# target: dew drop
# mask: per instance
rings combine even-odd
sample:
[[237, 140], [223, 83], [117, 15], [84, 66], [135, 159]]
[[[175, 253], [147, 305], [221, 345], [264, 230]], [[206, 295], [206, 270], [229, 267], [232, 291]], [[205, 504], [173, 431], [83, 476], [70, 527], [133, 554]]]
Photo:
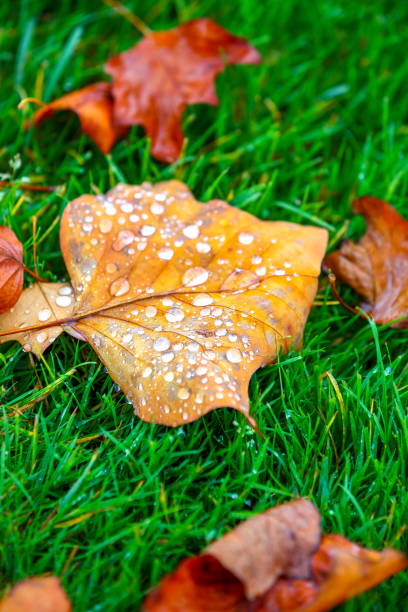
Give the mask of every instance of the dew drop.
[[243, 232], [239, 234], [238, 239], [241, 244], [245, 245], [249, 245], [253, 242], [254, 238], [255, 237], [251, 234], [247, 232]]
[[185, 388], [180, 388], [177, 393], [177, 396], [178, 398], [184, 400], [189, 398], [190, 392]]
[[192, 239], [198, 238], [200, 231], [199, 227], [196, 225], [189, 225], [183, 229], [183, 233], [187, 238]]
[[72, 288], [69, 286], [62, 286], [58, 291], [59, 294], [62, 295], [71, 295], [72, 293]]
[[159, 250], [157, 254], [159, 258], [163, 260], [167, 260], [167, 261], [172, 259], [174, 253], [173, 249], [165, 247]]
[[71, 297], [68, 295], [63, 295], [61, 296], [57, 296], [56, 300], [56, 304], [60, 307], [67, 307], [71, 305]]
[[186, 349], [192, 352], [196, 352], [199, 350], [200, 346], [197, 342], [190, 342], [186, 347]]
[[130, 222], [134, 223], [138, 222], [140, 218], [139, 215], [135, 214], [131, 214], [129, 218]]
[[215, 333], [216, 338], [217, 337], [221, 337], [226, 335], [227, 334], [227, 330], [223, 328], [221, 329], [217, 329]]
[[256, 275], [261, 277], [265, 275], [266, 273], [266, 267], [264, 266], [260, 266], [255, 270], [256, 274]]
[[150, 225], [145, 225], [141, 228], [140, 233], [143, 235], [141, 236], [147, 237], [152, 235], [155, 233], [156, 229], [154, 226]]
[[129, 203], [124, 203], [126, 204], [122, 204], [120, 208], [123, 213], [131, 213], [133, 210], [133, 205]]
[[227, 350], [226, 355], [227, 360], [232, 363], [238, 363], [242, 361], [242, 354], [240, 350], [236, 348], [231, 348]]
[[159, 352], [166, 351], [170, 346], [170, 342], [167, 337], [162, 336], [157, 338], [156, 338], [153, 343], [153, 349]]
[[139, 251], [143, 251], [147, 247], [147, 243], [144, 239], [143, 241], [141, 241], [137, 244], [137, 248]]
[[119, 278], [111, 283], [110, 288], [109, 290], [111, 295], [114, 296], [118, 297], [124, 295], [129, 292], [130, 286], [130, 285], [128, 280], [124, 278]]
[[164, 374], [164, 378], [166, 382], [172, 382], [174, 379], [174, 373], [172, 372], [168, 372]]
[[51, 311], [48, 309], [43, 309], [39, 311], [38, 316], [39, 321], [43, 322], [47, 321], [50, 317], [51, 315]]
[[36, 337], [37, 342], [42, 343], [47, 339], [47, 333], [43, 332], [40, 332]]
[[163, 213], [165, 209], [163, 205], [157, 202], [155, 202], [151, 205], [150, 209], [153, 214], [155, 214], [159, 215]]
[[135, 237], [133, 232], [128, 230], [123, 230], [118, 233], [118, 234], [115, 241], [114, 241], [112, 245], [112, 249], [117, 252], [122, 250], [125, 246], [127, 246], [133, 242], [134, 238]]
[[286, 274], [285, 270], [277, 268], [274, 272], [275, 277], [276, 275], [278, 276], [282, 276]]
[[131, 333], [128, 333], [123, 336], [122, 341], [123, 343], [128, 344], [131, 342], [133, 337]]
[[142, 375], [145, 379], [146, 378], [150, 377], [152, 373], [152, 369], [151, 367], [147, 367], [143, 370]]
[[198, 253], [205, 254], [210, 252], [211, 250], [211, 248], [209, 244], [202, 242], [198, 242], [196, 245], [196, 249]]
[[154, 306], [147, 306], [145, 310], [145, 314], [148, 318], [152, 318], [156, 316], [157, 312], [157, 308]]
[[176, 307], [172, 307], [166, 312], [165, 316], [167, 320], [168, 321], [172, 323], [181, 322], [184, 318], [184, 313], [181, 308]]
[[106, 234], [110, 232], [113, 226], [113, 224], [111, 220], [107, 219], [102, 219], [99, 224], [99, 228], [101, 232], [101, 233]]
[[209, 275], [208, 271], [201, 267], [193, 267], [186, 270], [182, 278], [182, 281], [185, 286], [191, 287], [199, 285], [205, 283], [207, 280]]
[[167, 363], [171, 362], [174, 358], [175, 355], [174, 354], [171, 350], [170, 352], [167, 352], [163, 353], [161, 358], [163, 362]]
[[107, 263], [105, 267], [105, 271], [110, 274], [112, 274], [116, 272], [117, 270], [117, 265], [113, 263]]
[[198, 294], [193, 297], [193, 305], [198, 307], [211, 305], [214, 301], [214, 300], [210, 295], [206, 294]]

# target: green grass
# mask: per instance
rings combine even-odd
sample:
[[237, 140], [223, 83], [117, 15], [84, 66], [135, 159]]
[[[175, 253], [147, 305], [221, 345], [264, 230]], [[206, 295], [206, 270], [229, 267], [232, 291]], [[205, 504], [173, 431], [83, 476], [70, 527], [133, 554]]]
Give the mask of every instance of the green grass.
[[[195, 423], [172, 430], [139, 422], [89, 346], [66, 336], [57, 340], [41, 361], [34, 361], [15, 343], [3, 344], [0, 359], [0, 591], [28, 575], [50, 572], [60, 575], [77, 611], [137, 610], [146, 591], [185, 556], [199, 552], [206, 544], [252, 514], [299, 495], [311, 497], [322, 513], [324, 530], [340, 532], [366, 546], [407, 548], [407, 418], [408, 393], [407, 332], [372, 326], [335, 305], [324, 278], [307, 326], [303, 351], [283, 356], [280, 363], [261, 370], [251, 380], [251, 410], [266, 438], [257, 437], [239, 414], [220, 409]], [[15, 108], [20, 98], [34, 95], [47, 100], [103, 77], [103, 60], [135, 43], [141, 37], [129, 23], [97, 0], [22, 1], [0, 3], [0, 172], [49, 184], [65, 184], [66, 195], [34, 195], [6, 189], [0, 193], [0, 222], [12, 227], [25, 244], [25, 265], [33, 266], [31, 218], [38, 216], [39, 272], [49, 280], [67, 278], [58, 243], [58, 217], [69, 200], [94, 188], [104, 191], [120, 180], [135, 183], [178, 177], [190, 186], [198, 199], [222, 198], [262, 218], [318, 224], [329, 229], [331, 248], [345, 235], [355, 238], [364, 230], [362, 220], [351, 216], [350, 202], [355, 195], [370, 194], [387, 199], [408, 217], [407, 81], [408, 3], [379, 0], [352, 4], [346, 0], [282, 1], [148, 0], [126, 4], [153, 29], [167, 28], [196, 16], [210, 16], [235, 33], [248, 37], [263, 54], [263, 65], [231, 67], [217, 80], [220, 107], [191, 106], [183, 117], [188, 141], [183, 159], [170, 167], [151, 160], [143, 130], [137, 127], [105, 158], [79, 130], [77, 119], [64, 115], [47, 122], [37, 131], [23, 131], [23, 115]], [[339, 609], [349, 612], [381, 612], [407, 609], [408, 577], [401, 574]], [[7, 416], [13, 406], [27, 406], [20, 416]], [[342, 287], [343, 297], [353, 304], [359, 298]]]

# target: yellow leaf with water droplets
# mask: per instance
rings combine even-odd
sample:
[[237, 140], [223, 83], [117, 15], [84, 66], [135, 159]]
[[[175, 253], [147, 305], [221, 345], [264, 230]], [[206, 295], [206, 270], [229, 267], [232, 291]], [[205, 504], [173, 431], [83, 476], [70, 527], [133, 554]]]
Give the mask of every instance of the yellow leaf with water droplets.
[[327, 236], [325, 230], [288, 223], [262, 221], [219, 200], [202, 203], [196, 201], [186, 186], [177, 180], [152, 185], [145, 183], [140, 186], [120, 185], [103, 196], [81, 196], [66, 207], [61, 222], [61, 247], [76, 299], [72, 320], [64, 323], [64, 328], [88, 341], [132, 403], [136, 413], [144, 420], [173, 426], [192, 421], [217, 407], [232, 407], [242, 412], [250, 422], [248, 394], [249, 379], [255, 370], [275, 360], [279, 351], [300, 344], [304, 327], [316, 290], [321, 261], [325, 251]]

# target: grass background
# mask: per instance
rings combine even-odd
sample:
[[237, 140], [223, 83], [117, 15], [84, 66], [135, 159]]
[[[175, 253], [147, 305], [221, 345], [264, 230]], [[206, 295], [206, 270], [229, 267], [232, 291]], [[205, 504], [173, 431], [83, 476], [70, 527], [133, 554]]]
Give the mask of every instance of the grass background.
[[[408, 398], [407, 332], [372, 326], [335, 305], [324, 278], [307, 326], [303, 351], [283, 356], [281, 362], [259, 371], [251, 380], [251, 408], [266, 438], [256, 437], [239, 414], [221, 409], [191, 425], [172, 430], [138, 421], [88, 345], [62, 336], [39, 362], [35, 362], [14, 342], [1, 347], [0, 364], [0, 591], [28, 575], [50, 572], [60, 575], [77, 611], [137, 610], [146, 590], [187, 555], [198, 553], [206, 544], [252, 514], [299, 495], [311, 497], [321, 510], [325, 530], [340, 532], [368, 547], [407, 547], [407, 408]], [[143, 130], [137, 127], [105, 157], [79, 131], [75, 117], [57, 116], [36, 131], [23, 131], [23, 114], [15, 108], [20, 98], [34, 95], [46, 101], [103, 77], [103, 63], [108, 57], [133, 45], [141, 37], [131, 24], [97, 0], [23, 1], [0, 3], [0, 171], [13, 178], [67, 186], [64, 195], [35, 195], [5, 188], [0, 194], [0, 222], [11, 226], [25, 245], [25, 265], [32, 266], [32, 216], [38, 218], [39, 272], [49, 280], [67, 278], [58, 243], [58, 217], [69, 200], [85, 192], [108, 189], [120, 179], [132, 183], [176, 177], [188, 183], [199, 200], [218, 196], [265, 219], [285, 219], [329, 228], [331, 248], [345, 235], [356, 239], [363, 232], [363, 220], [351, 216], [350, 202], [355, 195], [370, 194], [390, 200], [407, 217], [408, 163], [407, 84], [408, 3], [382, 0], [354, 3], [345, 0], [287, 1], [145, 0], [126, 4], [153, 29], [169, 28], [196, 16], [210, 16], [233, 32], [248, 37], [263, 55], [263, 65], [230, 67], [218, 79], [219, 107], [191, 106], [183, 119], [188, 140], [183, 159], [169, 167], [152, 160]], [[407, 610], [408, 576], [400, 575], [340, 608], [349, 612]], [[343, 296], [353, 304], [358, 298], [344, 287]], [[24, 407], [21, 416], [10, 416], [16, 406]]]

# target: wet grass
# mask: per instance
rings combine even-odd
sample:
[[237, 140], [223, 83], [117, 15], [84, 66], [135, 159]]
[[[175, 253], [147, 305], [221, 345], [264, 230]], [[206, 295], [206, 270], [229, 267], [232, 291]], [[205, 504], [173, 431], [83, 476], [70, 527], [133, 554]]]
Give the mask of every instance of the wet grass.
[[[407, 547], [407, 414], [408, 394], [407, 333], [364, 323], [337, 306], [323, 278], [305, 333], [304, 349], [255, 374], [251, 382], [251, 407], [266, 438], [256, 437], [240, 415], [221, 409], [191, 425], [173, 430], [138, 422], [90, 347], [69, 337], [60, 337], [40, 362], [34, 362], [15, 342], [2, 346], [0, 362], [0, 590], [28, 575], [50, 572], [60, 575], [77, 611], [136, 610], [146, 590], [177, 563], [252, 514], [301, 494], [312, 498], [322, 513], [324, 530], [340, 532], [368, 547]], [[108, 189], [118, 181], [137, 183], [176, 177], [188, 183], [198, 199], [220, 197], [260, 217], [318, 224], [329, 229], [331, 249], [345, 235], [355, 239], [364, 230], [361, 219], [351, 217], [351, 198], [368, 193], [387, 199], [408, 217], [407, 78], [408, 4], [382, 1], [354, 4], [339, 0], [222, 3], [212, 0], [127, 3], [153, 29], [168, 28], [195, 16], [210, 16], [235, 33], [248, 37], [263, 54], [263, 65], [231, 67], [217, 80], [219, 107], [191, 106], [183, 117], [187, 141], [183, 158], [170, 167], [151, 160], [143, 129], [136, 128], [105, 157], [79, 132], [77, 119], [62, 114], [35, 131], [23, 131], [23, 115], [15, 108], [22, 97], [35, 96], [45, 100], [104, 77], [102, 66], [107, 57], [134, 44], [141, 37], [130, 24], [97, 0], [48, 2], [31, 1], [0, 5], [0, 171], [9, 177], [65, 186], [65, 193], [38, 195], [5, 188], [0, 194], [0, 222], [11, 226], [25, 244], [25, 265], [33, 266], [32, 218], [37, 217], [39, 273], [50, 280], [67, 279], [58, 243], [58, 217], [69, 200], [83, 193]], [[382, 612], [406, 609], [408, 577], [401, 575], [340, 608], [349, 612]], [[353, 304], [358, 298], [343, 287], [343, 297]], [[20, 416], [10, 415], [16, 405], [24, 408]]]

